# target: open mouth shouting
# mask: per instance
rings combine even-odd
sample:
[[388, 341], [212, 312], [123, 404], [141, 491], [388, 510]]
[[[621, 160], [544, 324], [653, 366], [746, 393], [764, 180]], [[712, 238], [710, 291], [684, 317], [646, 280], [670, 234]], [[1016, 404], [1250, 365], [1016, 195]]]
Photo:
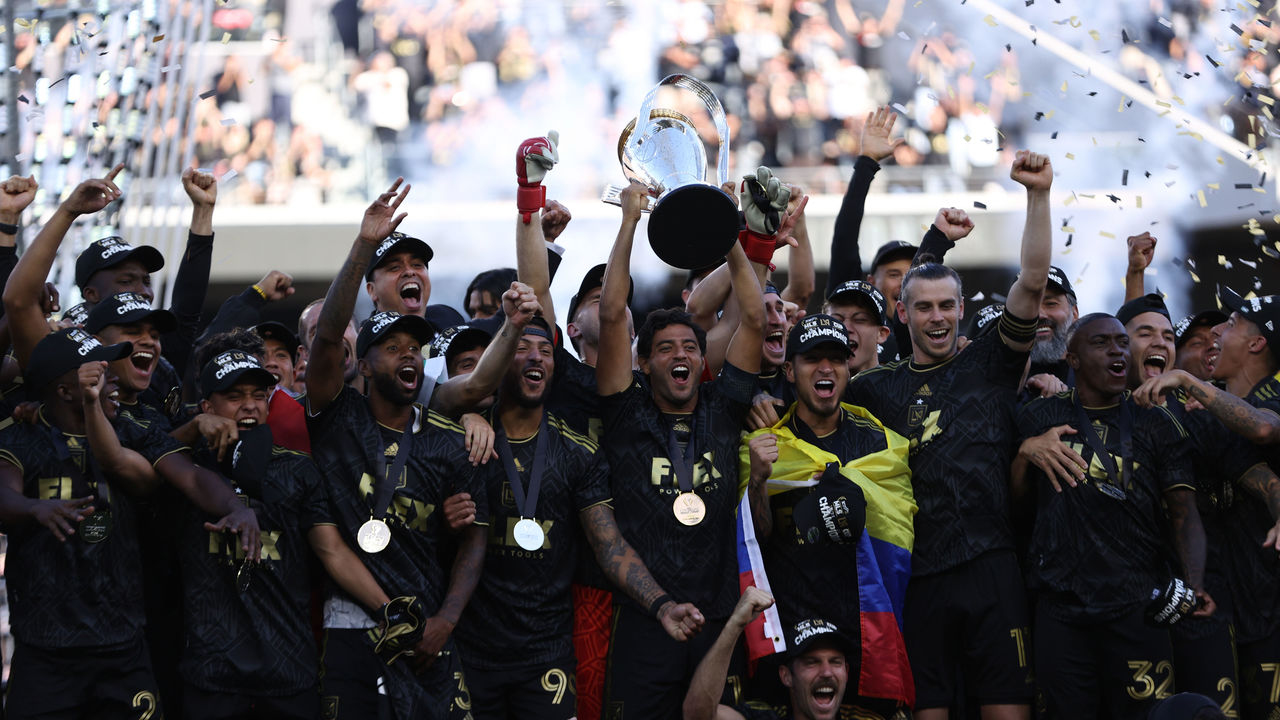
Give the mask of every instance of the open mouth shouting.
[[423, 292], [422, 285], [418, 280], [409, 280], [402, 283], [399, 288], [399, 295], [404, 308], [411, 314], [417, 314], [413, 311], [420, 310], [423, 306], [423, 301], [422, 296]]
[[1127, 369], [1127, 361], [1123, 359], [1119, 359], [1114, 361], [1107, 366], [1108, 374], [1113, 378], [1123, 379], [1126, 377]]
[[1221, 346], [1215, 340], [1204, 353], [1203, 358], [1203, 362], [1207, 370], [1212, 372], [1215, 368], [1221, 353]]
[[1162, 351], [1156, 351], [1147, 354], [1143, 359], [1142, 364], [1142, 375], [1145, 380], [1159, 375], [1164, 372], [1168, 365], [1168, 356]]
[[545, 370], [539, 367], [527, 367], [522, 374], [522, 377], [526, 388], [536, 393], [543, 387], [545, 378]]
[[153, 352], [142, 350], [134, 352], [129, 358], [130, 363], [136, 371], [145, 375], [149, 375], [153, 370], [157, 361], [156, 356]]
[[833, 379], [823, 378], [815, 381], [814, 386], [815, 393], [818, 398], [825, 399], [835, 398], [835, 383]]
[[678, 386], [684, 386], [688, 384], [691, 378], [691, 370], [689, 364], [685, 362], [680, 362], [673, 365], [670, 371], [670, 376]]
[[812, 692], [813, 702], [815, 708], [822, 712], [823, 716], [827, 716], [829, 712], [833, 713], [837, 708], [839, 700], [836, 686], [834, 682], [820, 681], [814, 688]]
[[242, 417], [237, 422], [237, 428], [241, 430], [253, 430], [259, 425], [258, 420], [254, 417]]
[[952, 333], [951, 328], [946, 326], [924, 330], [924, 334], [928, 342], [937, 347], [944, 347], [950, 342]]
[[396, 372], [395, 377], [397, 381], [406, 392], [416, 392], [418, 388], [420, 379], [420, 370], [416, 364], [410, 363], [399, 367]]
[[765, 338], [764, 343], [764, 347], [767, 354], [774, 357], [780, 357], [784, 355], [784, 332], [781, 328], [768, 333]]

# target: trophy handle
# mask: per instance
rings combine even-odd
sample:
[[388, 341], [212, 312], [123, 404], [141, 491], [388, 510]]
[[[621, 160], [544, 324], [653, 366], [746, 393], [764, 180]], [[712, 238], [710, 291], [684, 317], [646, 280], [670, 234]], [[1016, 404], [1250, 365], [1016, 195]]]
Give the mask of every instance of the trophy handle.
[[[703, 102], [717, 130], [718, 138], [717, 187], [728, 181], [729, 134], [726, 114], [719, 99], [705, 83], [691, 76], [682, 74], [674, 74], [665, 78], [646, 95], [633, 125], [638, 128], [641, 122], [647, 123], [651, 116], [651, 107], [660, 89], [665, 86], [673, 86], [685, 89], [697, 95]], [[636, 136], [633, 132], [626, 142], [626, 147], [633, 152]]]
[[[621, 198], [621, 193], [628, 186], [613, 184], [607, 184], [604, 189], [601, 196], [601, 200], [605, 203], [621, 207], [622, 203]], [[654, 198], [648, 197], [646, 207], [642, 209], [642, 212], [651, 212], [654, 205]]]

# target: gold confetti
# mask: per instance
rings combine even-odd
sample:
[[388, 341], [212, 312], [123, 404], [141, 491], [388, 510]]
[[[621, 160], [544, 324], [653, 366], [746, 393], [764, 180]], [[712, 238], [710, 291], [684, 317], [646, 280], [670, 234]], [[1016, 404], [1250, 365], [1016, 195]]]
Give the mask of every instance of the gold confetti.
[[1113, 233], [1105, 231], [1099, 231], [1099, 235], [1105, 238], [1111, 239], [1115, 239], [1115, 235]]
[[1096, 30], [1088, 30], [1089, 34], [1095, 42], [1100, 42], [1100, 33]]
[[971, 62], [965, 73], [966, 76], [970, 76], [972, 73], [976, 65], [976, 61], [971, 61]]
[[1164, 101], [1158, 100], [1154, 103], [1158, 106], [1166, 108], [1171, 108], [1171, 104]]
[[1067, 92], [1068, 86], [1068, 82], [1064, 81], [1061, 87], [1060, 91], [1064, 93]]
[[1185, 106], [1185, 103], [1181, 97], [1175, 95], [1172, 99], [1180, 105]]
[[1072, 204], [1075, 200], [1075, 198], [1073, 194], [1072, 196], [1065, 198], [1064, 202], [1064, 206], [1068, 206]]
[[1070, 153], [1065, 153], [1065, 158], [1069, 160], [1074, 160], [1075, 158], [1074, 154]]
[[1139, 195], [1135, 197], [1136, 201], [1136, 208], [1141, 209], [1143, 206], [1142, 197], [1143, 196]]
[[1199, 276], [1193, 271], [1189, 270], [1189, 273], [1193, 281], [1193, 282], [1197, 284], [1201, 282]]
[[1207, 207], [1207, 201], [1203, 190], [1197, 190], [1197, 197], [1200, 207]]
[[993, 15], [989, 14], [984, 17], [985, 23], [992, 27], [997, 27], [998, 24]]
[[231, 39], [231, 33], [225, 31], [220, 42], [223, 44], [228, 44]]
[[1061, 227], [1062, 232], [1071, 233], [1077, 232], [1073, 226], [1067, 226], [1065, 225]]
[[153, 43], [157, 43], [162, 41], [166, 38], [164, 34], [158, 34], [153, 37], [152, 40]]
[[1261, 102], [1267, 105], [1274, 105], [1275, 100], [1271, 97], [1264, 94], [1260, 94], [1256, 96]]
[[1128, 100], [1126, 96], [1122, 95], [1119, 105], [1116, 112], [1123, 113], [1126, 108], [1127, 99]]
[[1078, 16], [1071, 16], [1068, 21], [1072, 28], [1078, 29], [1082, 25], [1082, 21], [1078, 20]]
[[1228, 262], [1224, 255], [1219, 254], [1217, 257], [1217, 261], [1219, 265], [1224, 267], [1228, 265]]
[[1216, 183], [1209, 183], [1208, 182], [1207, 187], [1213, 190], [1219, 190], [1220, 188], [1220, 184], [1215, 182]]

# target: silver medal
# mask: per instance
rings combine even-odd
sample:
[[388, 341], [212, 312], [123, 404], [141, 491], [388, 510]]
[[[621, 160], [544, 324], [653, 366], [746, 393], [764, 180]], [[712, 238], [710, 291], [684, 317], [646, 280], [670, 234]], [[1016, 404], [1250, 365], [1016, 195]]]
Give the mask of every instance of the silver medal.
[[371, 554], [380, 552], [386, 548], [391, 538], [391, 532], [385, 521], [370, 519], [360, 527], [357, 536], [357, 543], [362, 550]]
[[516, 524], [513, 530], [513, 536], [517, 544], [526, 551], [534, 551], [542, 548], [545, 541], [545, 534], [540, 525], [532, 519], [522, 518]]

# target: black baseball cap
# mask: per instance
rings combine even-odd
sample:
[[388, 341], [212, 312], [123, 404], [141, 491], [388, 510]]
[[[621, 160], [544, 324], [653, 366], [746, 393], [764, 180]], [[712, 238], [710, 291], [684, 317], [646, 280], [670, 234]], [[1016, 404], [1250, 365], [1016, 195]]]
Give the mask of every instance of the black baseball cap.
[[252, 382], [269, 388], [277, 383], [273, 374], [264, 369], [257, 358], [241, 350], [229, 350], [218, 355], [208, 362], [201, 371], [200, 382], [201, 391], [206, 398], [215, 393], [223, 392], [242, 382]]
[[1075, 302], [1077, 298], [1076, 294], [1064, 271], [1060, 268], [1056, 266], [1050, 266], [1047, 281], [1049, 286], [1054, 288], [1067, 295]]
[[[565, 319], [566, 324], [573, 321], [582, 298], [592, 290], [602, 287], [606, 264], [598, 264], [587, 271], [582, 280], [577, 291], [570, 300], [567, 317]], [[634, 292], [634, 281], [629, 277], [630, 283], [627, 298], [627, 305], [631, 304]]]
[[267, 321], [257, 324], [253, 329], [263, 340], [272, 339], [278, 341], [287, 348], [293, 362], [297, 361], [298, 355], [299, 341], [296, 335], [285, 325], [277, 321]]
[[86, 303], [81, 302], [67, 309], [62, 316], [62, 321], [77, 326], [84, 326], [88, 319], [89, 311]]
[[969, 325], [967, 336], [970, 340], [984, 336], [998, 325], [998, 319], [1003, 313], [1006, 306], [1002, 303], [995, 303], [983, 307], [972, 318]]
[[1175, 338], [1175, 349], [1181, 349], [1191, 331], [1200, 327], [1212, 327], [1224, 322], [1229, 318], [1226, 314], [1218, 310], [1207, 310], [1184, 317], [1174, 326]]
[[1238, 313], [1256, 325], [1267, 342], [1273, 357], [1280, 358], [1280, 296], [1270, 295], [1245, 299], [1226, 286], [1218, 285], [1218, 299], [1223, 307]]
[[848, 302], [858, 301], [869, 307], [873, 307], [881, 325], [887, 325], [887, 302], [883, 294], [871, 284], [863, 280], [849, 280], [836, 287], [827, 297], [827, 302], [836, 302], [838, 298]]
[[88, 314], [83, 327], [90, 333], [97, 334], [106, 327], [113, 325], [123, 325], [146, 321], [150, 322], [156, 330], [164, 334], [177, 329], [177, 318], [167, 310], [153, 308], [147, 297], [134, 293], [119, 293], [98, 303]]
[[420, 343], [427, 344], [435, 334], [433, 326], [424, 318], [414, 315], [405, 315], [392, 311], [383, 311], [374, 314], [361, 325], [357, 338], [356, 353], [357, 358], [363, 358], [371, 347], [379, 343], [383, 337], [394, 331], [410, 332]]
[[419, 239], [397, 231], [390, 234], [387, 238], [383, 240], [375, 250], [369, 268], [366, 273], [366, 281], [372, 280], [375, 271], [389, 255], [401, 252], [408, 252], [428, 263], [433, 259], [433, 251], [427, 243]]
[[149, 273], [156, 272], [164, 266], [164, 259], [159, 250], [150, 246], [131, 246], [118, 236], [110, 236], [93, 242], [81, 252], [76, 261], [75, 278], [77, 286], [83, 289], [96, 272], [115, 266], [129, 260], [138, 260]]
[[69, 371], [78, 368], [86, 362], [103, 361], [111, 362], [126, 357], [132, 353], [132, 343], [126, 342], [104, 345], [83, 328], [67, 328], [45, 336], [36, 345], [24, 370], [24, 383], [30, 391], [36, 392]]
[[826, 645], [835, 647], [848, 655], [852, 652], [853, 645], [836, 624], [821, 618], [807, 618], [794, 623], [787, 635], [787, 660], [794, 660], [818, 645]]
[[458, 354], [477, 347], [486, 347], [493, 337], [487, 330], [470, 325], [457, 325], [441, 331], [431, 340], [432, 357], [444, 357], [448, 363]]
[[826, 467], [818, 483], [811, 492], [796, 503], [793, 510], [793, 522], [804, 543], [812, 545], [856, 545], [860, 541], [866, 526], [867, 501], [861, 487], [840, 473], [840, 464], [831, 461]]
[[846, 355], [850, 354], [848, 334], [843, 324], [828, 315], [820, 313], [806, 316], [793, 326], [788, 337], [785, 358], [790, 361], [795, 355], [805, 353], [818, 346], [829, 343], [840, 347]]
[[1170, 314], [1162, 296], [1154, 293], [1150, 293], [1126, 302], [1116, 311], [1115, 316], [1126, 326], [1131, 320], [1139, 315], [1149, 312], [1156, 312], [1172, 322]]
[[883, 244], [877, 249], [868, 273], [873, 274], [878, 266], [883, 263], [903, 259], [913, 259], [918, 249], [916, 245], [900, 240], [893, 240]]

